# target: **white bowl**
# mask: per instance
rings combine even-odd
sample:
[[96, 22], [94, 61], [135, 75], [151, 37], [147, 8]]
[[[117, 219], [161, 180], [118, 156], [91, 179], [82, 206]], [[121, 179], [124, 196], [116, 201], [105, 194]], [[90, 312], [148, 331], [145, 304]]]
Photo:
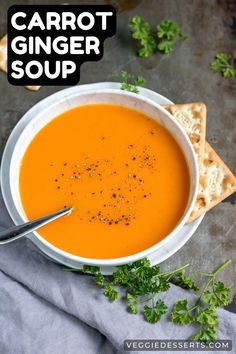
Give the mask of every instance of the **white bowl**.
[[[12, 151], [7, 142], [3, 155], [1, 173], [1, 182], [3, 197], [8, 210], [15, 223], [19, 224], [27, 221], [22, 205], [19, 189], [19, 174], [21, 161], [28, 146], [36, 134], [49, 122], [63, 112], [80, 105], [98, 103], [110, 103], [125, 106], [142, 112], [156, 120], [168, 129], [178, 142], [185, 156], [188, 166], [190, 174], [190, 193], [188, 203], [184, 213], [181, 219], [172, 232], [159, 242], [153, 246], [138, 253], [125, 257], [110, 259], [93, 259], [77, 256], [64, 251], [56, 247], [47, 241], [36, 232], [32, 233], [28, 236], [43, 252], [60, 263], [71, 264], [75, 267], [83, 264], [87, 264], [101, 266], [114, 266], [132, 262], [147, 256], [153, 253], [171, 240], [176, 235], [186, 222], [192, 210], [196, 200], [198, 187], [198, 173], [197, 160], [191, 143], [186, 133], [178, 123], [163, 107], [151, 100], [142, 96], [125, 91], [114, 89], [91, 89], [82, 93], [76, 85], [68, 91], [68, 89], [61, 91], [38, 103], [25, 114], [22, 118], [25, 124]], [[6, 172], [3, 167], [7, 159], [10, 159], [8, 175], [6, 177]], [[2, 183], [7, 179], [9, 180], [9, 187], [7, 192], [6, 183]], [[11, 134], [9, 141], [17, 128], [17, 125]]]

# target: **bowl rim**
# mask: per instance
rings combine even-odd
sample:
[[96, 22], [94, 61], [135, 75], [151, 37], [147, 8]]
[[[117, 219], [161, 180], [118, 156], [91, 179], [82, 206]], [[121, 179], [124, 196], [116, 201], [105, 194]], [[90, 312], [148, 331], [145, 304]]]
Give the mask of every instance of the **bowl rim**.
[[[186, 132], [183, 128], [173, 116], [159, 104], [149, 98], [116, 88], [92, 89], [92, 88], [77, 92], [76, 89], [77, 86], [73, 86], [74, 90], [71, 90], [72, 88], [61, 90], [43, 99], [38, 102], [25, 113], [18, 122], [12, 131], [8, 139], [3, 152], [0, 172], [1, 188], [4, 201], [8, 211], [14, 222], [17, 224], [28, 221], [16, 204], [12, 198], [17, 214], [16, 218], [11, 211], [11, 206], [8, 200], [3, 187], [4, 172], [2, 167], [4, 164], [7, 157], [6, 153], [8, 149], [8, 145], [11, 137], [15, 132], [22, 120], [28, 118], [26, 123], [18, 138], [19, 139], [30, 121], [35, 120], [39, 113], [37, 109], [44, 101], [55, 96], [55, 100], [49, 103], [49, 106], [45, 107], [40, 112], [49, 108], [49, 107], [59, 103], [59, 102], [68, 100], [76, 96], [85, 96], [89, 94], [108, 93], [117, 94], [125, 96], [129, 96], [155, 107], [171, 120], [181, 133], [185, 140], [191, 153], [191, 157], [193, 164], [192, 172], [196, 183], [192, 185], [193, 191], [192, 196], [184, 213], [179, 221], [172, 231], [160, 241], [154, 245], [141, 251], [128, 256], [108, 259], [90, 258], [75, 255], [65, 251], [53, 245], [36, 232], [31, 233], [28, 237], [29, 239], [35, 238], [45, 246], [61, 256], [71, 260], [81, 262], [79, 263], [100, 266], [116, 266], [132, 262], [142, 258], [146, 257], [160, 248], [170, 240], [184, 225], [192, 210], [197, 197], [199, 176], [197, 158], [190, 140]], [[65, 91], [70, 90], [69, 94], [58, 98], [56, 97], [59, 92]], [[13, 194], [10, 186], [10, 188], [11, 198]], [[56, 118], [56, 116], [49, 120], [51, 121]], [[8, 179], [10, 180], [10, 175], [8, 175]], [[29, 117], [33, 118], [29, 121]], [[12, 152], [16, 149], [14, 148]]]

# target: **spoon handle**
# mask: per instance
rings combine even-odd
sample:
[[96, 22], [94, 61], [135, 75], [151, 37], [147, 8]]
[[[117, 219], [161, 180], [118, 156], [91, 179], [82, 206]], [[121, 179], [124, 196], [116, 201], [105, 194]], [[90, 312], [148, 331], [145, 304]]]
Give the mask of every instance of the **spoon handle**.
[[47, 224], [57, 219], [62, 216], [69, 214], [72, 210], [73, 209], [68, 207], [47, 216], [42, 217], [38, 219], [31, 221], [25, 223], [20, 225], [14, 226], [1, 232], [0, 233], [0, 245], [8, 243], [16, 240], [26, 235]]

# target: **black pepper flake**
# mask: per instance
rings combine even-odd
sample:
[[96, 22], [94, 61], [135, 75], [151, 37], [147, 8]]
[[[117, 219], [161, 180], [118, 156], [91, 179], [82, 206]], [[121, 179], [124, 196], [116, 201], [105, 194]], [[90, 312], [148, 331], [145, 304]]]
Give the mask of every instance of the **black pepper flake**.
[[145, 193], [143, 197], [146, 198], [147, 196]]
[[129, 166], [127, 162], [125, 165], [127, 168]]
[[132, 160], [136, 160], [136, 157], [133, 157]]
[[106, 137], [102, 137], [102, 140], [106, 139], [104, 138]]
[[153, 135], [155, 133], [152, 131], [149, 132]]
[[128, 226], [131, 224], [127, 222], [125, 225]]
[[90, 193], [93, 195], [95, 195], [95, 192]]
[[67, 163], [64, 163], [64, 166], [67, 166]]
[[72, 192], [69, 194], [73, 195], [75, 193]]
[[57, 189], [60, 189], [60, 186], [57, 186]]
[[114, 192], [112, 195], [113, 198], [116, 198], [116, 194]]
[[55, 182], [59, 181], [57, 180], [59, 179], [55, 179]]
[[133, 177], [134, 178], [138, 177], [134, 174]]
[[64, 176], [64, 173], [62, 173], [61, 176]]

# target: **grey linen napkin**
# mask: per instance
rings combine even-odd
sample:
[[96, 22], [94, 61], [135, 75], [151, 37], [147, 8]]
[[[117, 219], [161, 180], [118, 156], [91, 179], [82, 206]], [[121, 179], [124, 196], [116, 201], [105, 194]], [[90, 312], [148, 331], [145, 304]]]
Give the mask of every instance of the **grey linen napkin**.
[[[195, 331], [193, 326], [180, 327], [172, 324], [167, 316], [154, 325], [148, 323], [143, 320], [142, 315], [133, 315], [127, 312], [121, 300], [111, 304], [103, 296], [100, 290], [95, 286], [91, 277], [82, 274], [65, 272], [60, 265], [53, 263], [38, 252], [30, 241], [25, 239], [0, 247], [0, 354], [75, 354], [118, 354], [123, 353], [123, 344], [125, 339], [186, 339]], [[236, 331], [236, 315], [225, 310], [219, 310], [219, 339], [231, 339], [235, 349]], [[188, 298], [191, 303], [195, 296], [176, 286], [172, 285], [170, 291], [161, 295], [170, 309], [178, 299]], [[0, 198], [0, 226], [4, 228], [8, 227], [12, 224], [1, 197]]]

